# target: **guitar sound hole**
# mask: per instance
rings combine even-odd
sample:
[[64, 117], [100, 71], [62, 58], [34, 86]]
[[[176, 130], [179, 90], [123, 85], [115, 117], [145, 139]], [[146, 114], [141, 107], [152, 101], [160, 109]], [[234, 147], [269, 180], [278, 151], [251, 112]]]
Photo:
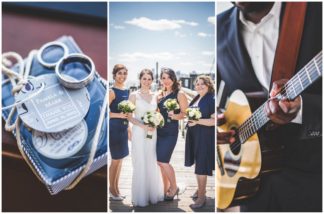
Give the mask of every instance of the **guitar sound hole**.
[[235, 130], [235, 142], [230, 145], [230, 150], [231, 148], [232, 153], [236, 155], [239, 154], [239, 153], [241, 149], [241, 144], [238, 137], [238, 132], [237, 128], [233, 128], [230, 130]]

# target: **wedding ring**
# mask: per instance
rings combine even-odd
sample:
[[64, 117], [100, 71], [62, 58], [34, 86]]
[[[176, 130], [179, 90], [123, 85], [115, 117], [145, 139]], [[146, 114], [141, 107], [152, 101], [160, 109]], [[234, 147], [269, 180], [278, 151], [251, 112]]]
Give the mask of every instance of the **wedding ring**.
[[[44, 66], [44, 67], [51, 68], [55, 67], [58, 61], [59, 61], [67, 56], [69, 52], [67, 47], [64, 43], [56, 41], [51, 42], [47, 43], [41, 47], [37, 54], [37, 58], [40, 64]], [[46, 62], [44, 59], [44, 54], [45, 56], [46, 52], [50, 52], [51, 48], [52, 50], [54, 48], [58, 48], [63, 49], [63, 55], [59, 59], [54, 62]]]
[[[95, 66], [91, 58], [83, 54], [79, 54], [75, 53], [67, 56], [61, 59], [57, 64], [55, 68], [55, 72], [58, 78], [60, 83], [67, 88], [75, 89], [79, 89], [84, 87], [88, 85], [94, 78], [95, 74]], [[71, 63], [82, 63], [82, 65], [87, 69], [83, 69], [88, 73], [87, 76], [80, 80], [68, 74], [63, 73], [64, 71], [68, 71], [68, 69], [64, 69]]]

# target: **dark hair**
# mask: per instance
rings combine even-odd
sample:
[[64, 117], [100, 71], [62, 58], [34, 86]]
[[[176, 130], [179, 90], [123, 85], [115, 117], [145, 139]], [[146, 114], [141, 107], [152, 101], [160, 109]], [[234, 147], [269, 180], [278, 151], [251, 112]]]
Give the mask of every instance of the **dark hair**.
[[180, 83], [178, 81], [175, 73], [172, 69], [168, 68], [162, 68], [161, 71], [160, 75], [160, 79], [162, 79], [162, 75], [165, 74], [167, 74], [169, 76], [173, 83], [172, 87], [172, 91], [175, 92], [179, 91], [180, 89]]
[[[142, 77], [146, 74], [150, 75], [152, 79], [153, 80], [154, 80], [154, 76], [152, 70], [145, 68], [146, 69], [142, 69], [139, 76], [139, 80], [141, 80]], [[139, 87], [141, 88], [141, 83]]]
[[127, 67], [121, 64], [116, 64], [113, 69], [112, 73], [113, 75], [113, 79], [115, 79], [117, 73], [121, 70], [125, 69], [127, 71], [129, 70], [126, 68]]
[[211, 93], [215, 93], [215, 87], [214, 82], [211, 78], [210, 76], [205, 75], [201, 75], [197, 77], [195, 81], [196, 84], [198, 80], [202, 80], [204, 83], [208, 88], [208, 92]]

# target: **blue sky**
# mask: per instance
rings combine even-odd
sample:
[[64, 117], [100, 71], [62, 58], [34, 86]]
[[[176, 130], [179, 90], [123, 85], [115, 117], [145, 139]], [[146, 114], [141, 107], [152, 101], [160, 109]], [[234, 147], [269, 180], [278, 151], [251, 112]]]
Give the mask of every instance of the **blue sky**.
[[114, 65], [118, 63], [125, 64], [129, 71], [129, 80], [134, 81], [142, 68], [155, 68], [155, 63], [159, 61], [159, 67], [168, 67], [172, 68], [176, 71], [180, 70], [181, 72], [188, 73], [194, 70], [199, 73], [206, 72], [210, 72], [215, 54], [215, 4], [211, 2], [162, 2], [158, 3], [148, 2], [111, 2], [109, 6], [109, 76], [111, 79], [111, 72]]

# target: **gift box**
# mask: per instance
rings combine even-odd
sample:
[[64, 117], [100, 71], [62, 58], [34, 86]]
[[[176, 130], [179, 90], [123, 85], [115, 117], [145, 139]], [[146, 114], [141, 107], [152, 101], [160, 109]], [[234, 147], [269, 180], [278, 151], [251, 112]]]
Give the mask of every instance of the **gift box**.
[[[31, 164], [35, 172], [48, 189], [51, 195], [53, 195], [58, 193], [70, 185], [81, 172], [87, 163], [88, 157], [87, 152], [82, 155], [78, 154], [78, 158], [77, 161], [71, 161], [67, 160], [67, 164], [62, 167], [58, 167], [52, 164], [41, 155], [34, 147], [32, 137], [32, 130], [23, 124], [20, 125], [21, 141], [23, 151]], [[87, 138], [84, 144], [90, 147], [95, 133], [99, 118], [100, 111], [102, 107], [104, 97], [107, 95], [106, 86], [106, 81], [96, 72], [94, 80], [88, 85], [86, 87], [89, 93], [90, 101], [89, 109], [84, 119], [88, 129]], [[105, 119], [102, 126], [98, 144], [92, 164], [86, 175], [88, 175], [107, 164], [107, 119]], [[30, 75], [35, 77], [46, 74], [54, 74], [54, 69], [45, 67], [41, 64], [39, 62], [36, 56], [35, 56], [32, 62]], [[14, 103], [15, 99], [12, 94], [12, 86], [10, 82], [6, 82], [5, 84], [2, 84], [2, 106], [8, 106]], [[56, 40], [63, 43], [67, 46], [69, 54], [74, 53], [82, 53], [80, 48], [71, 36], [62, 36]], [[10, 108], [9, 110], [3, 110], [2, 115], [5, 120], [9, 117]], [[61, 53], [52, 51], [51, 57], [58, 57]], [[12, 68], [18, 72], [18, 67], [17, 65]], [[13, 120], [17, 117], [17, 113], [13, 116]], [[12, 132], [16, 137], [16, 131]], [[3, 76], [3, 80], [5, 80], [6, 76]]]

